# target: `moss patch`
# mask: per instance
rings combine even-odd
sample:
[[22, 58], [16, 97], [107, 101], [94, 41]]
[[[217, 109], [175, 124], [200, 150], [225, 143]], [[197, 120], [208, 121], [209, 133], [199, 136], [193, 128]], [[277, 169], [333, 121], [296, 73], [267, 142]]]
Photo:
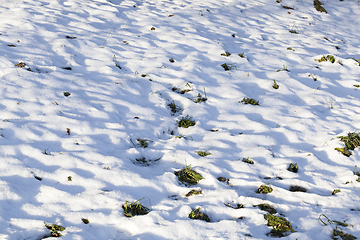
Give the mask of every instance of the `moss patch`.
[[267, 226], [272, 226], [273, 228], [269, 234], [269, 235], [277, 237], [282, 237], [286, 235], [286, 233], [288, 233], [295, 232], [292, 227], [290, 222], [284, 218], [282, 217], [275, 216], [269, 213], [264, 215], [264, 218], [268, 221]]
[[189, 128], [187, 127], [193, 126], [197, 123], [191, 119], [193, 118], [187, 115], [186, 117], [181, 117], [183, 118], [179, 121], [178, 122], [178, 127]]
[[257, 193], [267, 194], [272, 192], [273, 190], [268, 184], [264, 184], [262, 185], [257, 189]]

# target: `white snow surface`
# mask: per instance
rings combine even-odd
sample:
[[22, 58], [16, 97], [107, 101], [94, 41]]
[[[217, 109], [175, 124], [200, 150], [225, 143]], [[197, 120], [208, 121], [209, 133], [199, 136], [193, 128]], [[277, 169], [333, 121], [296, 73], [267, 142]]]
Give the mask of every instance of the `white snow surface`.
[[[331, 239], [334, 228], [360, 238], [360, 184], [357, 180], [355, 164], [359, 166], [360, 152], [356, 148], [348, 158], [334, 149], [345, 145], [337, 138], [360, 129], [360, 91], [355, 85], [360, 84], [360, 33], [359, 28], [360, 4], [358, 0], [322, 0], [327, 13], [316, 11], [312, 0], [146, 0], [142, 1], [120, 0], [9, 0], [0, 2], [0, 134], [0, 240], [24, 240], [53, 239], [44, 223], [65, 226], [61, 239], [91, 240], [96, 239], [273, 239], [264, 216], [267, 212], [253, 205], [265, 203], [275, 207], [278, 214], [291, 222], [294, 231], [281, 239]], [[188, 165], [204, 177], [197, 185], [183, 185], [174, 173]], [[138, 201], [150, 209], [150, 213], [129, 218], [124, 215], [123, 203]], [[198, 207], [211, 218], [209, 222], [189, 218], [189, 213]], [[177, 122], [188, 115], [196, 122], [195, 126], [180, 129]], [[261, 184], [270, 184], [274, 191], [267, 194], [256, 193]], [[314, 61], [326, 55], [335, 56], [336, 63]], [[254, 98], [260, 105], [243, 104], [243, 98]], [[291, 185], [306, 188], [307, 192], [290, 192]], [[182, 109], [174, 114], [168, 105], [173, 102]], [[191, 189], [201, 190], [202, 194], [185, 197]], [[287, 170], [291, 163], [297, 164], [299, 171], [295, 173]], [[235, 209], [224, 204], [242, 204], [245, 208]], [[212, 153], [204, 158], [197, 154], [200, 150]], [[208, 100], [195, 103], [199, 93]], [[138, 139], [144, 139], [149, 145], [143, 149]], [[255, 164], [246, 163], [241, 160], [249, 156]], [[333, 220], [350, 224], [345, 228]], [[225, 62], [231, 69], [227, 72], [222, 66]], [[21, 62], [27, 64], [23, 68], [14, 66]], [[229, 182], [217, 181], [224, 176]], [[82, 218], [89, 219], [88, 225], [83, 223]], [[148, 164], [135, 160], [144, 158]], [[335, 195], [331, 193], [336, 189], [341, 191]], [[278, 89], [272, 87], [275, 79]], [[192, 90], [181, 94], [183, 89]]]

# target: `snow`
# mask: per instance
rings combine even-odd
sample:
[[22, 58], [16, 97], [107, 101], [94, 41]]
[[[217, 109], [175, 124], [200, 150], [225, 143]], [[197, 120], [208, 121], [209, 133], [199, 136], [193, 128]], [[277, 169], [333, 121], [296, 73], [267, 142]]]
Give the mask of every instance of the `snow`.
[[[66, 228], [61, 239], [91, 240], [103, 239], [272, 239], [263, 211], [254, 205], [266, 203], [276, 208], [277, 214], [290, 221], [295, 231], [282, 239], [330, 239], [333, 229], [340, 229], [360, 239], [360, 184], [357, 180], [355, 165], [360, 166], [359, 150], [355, 149], [349, 158], [333, 149], [344, 145], [337, 137], [360, 129], [360, 94], [358, 89], [360, 68], [355, 59], [360, 59], [358, 22], [360, 11], [360, 2], [355, 0], [323, 1], [327, 14], [316, 11], [312, 0], [236, 0], [209, 0], [203, 1], [173, 0], [141, 1], [119, 0], [76, 0], [38, 1], [13, 0], [0, 3], [0, 77], [0, 240], [24, 240], [51, 239], [45, 224], [57, 224]], [[189, 164], [205, 178], [192, 187], [180, 183], [174, 173]], [[122, 208], [125, 201], [138, 201], [152, 210], [147, 214], [127, 219]], [[198, 207], [210, 217], [210, 222], [190, 219], [188, 214]], [[178, 122], [189, 114], [197, 124], [188, 128], [178, 128]], [[256, 193], [261, 184], [271, 184], [274, 192], [267, 194]], [[320, 217], [347, 223], [348, 227], [340, 226], [333, 222], [326, 226], [319, 221]], [[313, 61], [327, 55], [334, 55], [336, 63]], [[288, 191], [292, 185], [306, 187], [307, 193]], [[287, 170], [290, 163], [297, 163], [299, 170], [296, 174]], [[243, 104], [243, 98], [254, 98], [260, 105]], [[173, 102], [182, 109], [174, 114], [167, 105]], [[185, 197], [191, 189], [201, 190], [202, 194]], [[149, 146], [143, 149], [136, 139], [145, 139]], [[235, 209], [223, 204], [242, 204], [245, 208]], [[199, 95], [208, 97], [205, 102], [193, 102]], [[209, 156], [201, 157], [196, 153], [201, 150], [211, 152]], [[135, 159], [152, 160], [144, 166]], [[241, 162], [249, 156], [255, 164]], [[222, 66], [225, 62], [232, 68], [226, 72]], [[14, 65], [20, 62], [27, 64], [23, 69]], [[192, 90], [183, 94], [173, 88]], [[229, 179], [228, 183], [218, 181], [218, 177]], [[278, 89], [273, 88], [274, 79], [279, 85]], [[82, 218], [88, 219], [90, 224], [83, 224]], [[334, 189], [340, 189], [339, 193], [332, 195]], [[232, 53], [228, 57], [221, 55], [226, 52]]]

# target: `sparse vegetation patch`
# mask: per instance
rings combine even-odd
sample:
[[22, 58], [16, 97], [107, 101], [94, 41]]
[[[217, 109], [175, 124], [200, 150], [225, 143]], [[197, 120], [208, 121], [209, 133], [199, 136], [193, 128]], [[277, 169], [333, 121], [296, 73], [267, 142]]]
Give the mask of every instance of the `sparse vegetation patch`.
[[187, 127], [194, 126], [196, 124], [195, 121], [192, 120], [192, 116], [191, 118], [188, 114], [186, 117], [181, 117], [183, 118], [179, 121], [178, 122], [178, 127], [189, 128]]
[[282, 237], [289, 233], [295, 232], [292, 227], [291, 223], [287, 220], [285, 218], [276, 216], [268, 213], [264, 215], [264, 218], [268, 221], [267, 226], [272, 226], [273, 228], [269, 234], [270, 235], [276, 237]]
[[244, 103], [244, 104], [259, 105], [259, 101], [254, 100], [256, 99], [250, 98], [246, 98], [244, 97], [242, 101], [238, 101]]
[[253, 205], [254, 207], [258, 207], [262, 210], [267, 212], [271, 214], [276, 214], [277, 212], [277, 210], [275, 208], [268, 204], [261, 204], [257, 205]]
[[271, 193], [273, 190], [269, 184], [265, 184], [261, 185], [257, 190], [257, 193], [266, 194]]
[[360, 146], [360, 137], [358, 132], [349, 133], [351, 132], [349, 132], [347, 136], [338, 136], [339, 139], [340, 137], [340, 141], [344, 142], [345, 146], [341, 148], [336, 148], [334, 149], [340, 152], [344, 155], [348, 157], [352, 155], [352, 153], [348, 150], [353, 150], [357, 147]]
[[202, 220], [208, 222], [210, 222], [210, 218], [204, 213], [200, 212], [200, 209], [202, 208], [198, 208], [190, 212], [189, 217], [191, 219], [197, 219]]
[[122, 207], [124, 211], [124, 215], [127, 217], [133, 217], [137, 215], [145, 215], [149, 213], [150, 211], [150, 209], [142, 205], [140, 202], [143, 198], [134, 202], [130, 202], [126, 200], [125, 199], [125, 203], [122, 206]]
[[189, 165], [184, 168], [178, 171], [175, 171], [174, 173], [178, 178], [179, 181], [185, 184], [194, 185], [198, 183], [201, 179], [205, 179], [199, 173], [192, 169], [190, 165]]

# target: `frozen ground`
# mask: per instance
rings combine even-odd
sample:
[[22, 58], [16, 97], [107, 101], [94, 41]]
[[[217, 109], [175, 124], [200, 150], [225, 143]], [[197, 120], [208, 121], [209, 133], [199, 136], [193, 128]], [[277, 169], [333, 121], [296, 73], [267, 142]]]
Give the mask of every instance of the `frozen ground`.
[[[360, 129], [359, 86], [360, 34], [359, 27], [360, 3], [356, 0], [323, 0], [327, 13], [316, 11], [312, 0], [150, 0], [139, 1], [119, 0], [38, 0], [11, 0], [0, 3], [0, 85], [0, 239], [13, 240], [51, 239], [45, 224], [57, 224], [66, 228], [60, 239], [94, 240], [121, 239], [271, 239], [264, 211], [254, 205], [269, 204], [278, 210], [274, 216], [281, 216], [291, 222], [294, 231], [282, 239], [331, 239], [334, 229], [360, 238], [360, 184], [357, 180], [355, 165], [360, 166], [360, 153], [356, 148], [348, 158], [333, 148], [345, 146], [338, 137]], [[189, 165], [204, 177], [197, 185], [184, 186], [173, 173]], [[148, 214], [127, 219], [121, 206], [127, 201], [139, 201], [151, 210]], [[198, 207], [210, 217], [210, 222], [190, 219], [188, 214]], [[189, 114], [197, 124], [188, 128], [177, 127], [178, 121]], [[267, 194], [256, 193], [261, 184], [270, 184], [274, 191]], [[335, 63], [314, 61], [328, 55], [335, 57]], [[243, 98], [254, 98], [260, 105], [243, 104]], [[289, 192], [291, 186], [302, 186], [307, 192]], [[185, 197], [191, 189], [201, 190], [202, 194]], [[292, 162], [298, 166], [298, 173], [286, 170]], [[206, 150], [212, 154], [201, 158], [197, 152]], [[235, 209], [224, 204], [242, 204], [243, 208]], [[172, 103], [179, 107], [175, 113], [168, 107]], [[250, 156], [254, 165], [241, 161]], [[203, 101], [196, 103], [199, 93]], [[218, 181], [218, 177], [225, 177], [225, 182]], [[273, 89], [274, 80], [280, 86]], [[341, 190], [335, 195], [331, 195], [335, 189]], [[221, 66], [226, 62], [228, 71]], [[87, 225], [82, 218], [90, 220]]]

